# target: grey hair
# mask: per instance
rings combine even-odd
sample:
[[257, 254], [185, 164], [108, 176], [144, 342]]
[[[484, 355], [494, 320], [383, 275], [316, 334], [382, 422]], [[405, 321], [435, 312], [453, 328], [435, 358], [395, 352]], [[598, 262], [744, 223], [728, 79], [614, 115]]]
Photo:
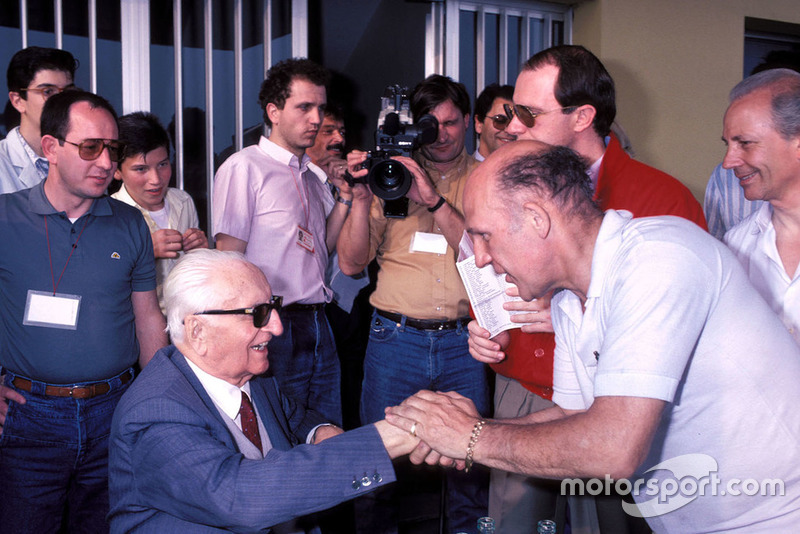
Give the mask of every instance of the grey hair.
[[209, 249], [195, 249], [185, 254], [170, 272], [164, 284], [164, 296], [167, 318], [167, 330], [173, 343], [181, 343], [185, 340], [183, 325], [184, 319], [193, 314], [220, 306], [230, 295], [212, 282], [224, 267], [237, 263], [250, 264], [243, 254], [238, 252]]
[[758, 90], [769, 90], [771, 94], [771, 114], [774, 127], [786, 140], [800, 135], [800, 73], [790, 69], [781, 68], [767, 70], [750, 76], [739, 83], [731, 90], [728, 100], [732, 103]]

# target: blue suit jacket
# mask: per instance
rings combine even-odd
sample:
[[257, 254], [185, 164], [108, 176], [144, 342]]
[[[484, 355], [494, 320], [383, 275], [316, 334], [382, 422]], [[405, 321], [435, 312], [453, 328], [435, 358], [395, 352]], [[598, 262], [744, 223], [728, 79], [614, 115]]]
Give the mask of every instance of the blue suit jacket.
[[395, 480], [391, 461], [374, 426], [366, 426], [329, 439], [318, 445], [304, 445], [305, 437], [315, 425], [324, 422], [319, 415], [296, 406], [279, 393], [274, 378], [251, 379], [251, 395], [266, 428], [273, 447], [262, 460], [245, 459], [215, 406], [177, 348], [170, 346], [159, 351], [123, 396], [114, 414], [109, 448], [110, 518], [112, 532], [258, 532], [290, 519], [328, 508]]

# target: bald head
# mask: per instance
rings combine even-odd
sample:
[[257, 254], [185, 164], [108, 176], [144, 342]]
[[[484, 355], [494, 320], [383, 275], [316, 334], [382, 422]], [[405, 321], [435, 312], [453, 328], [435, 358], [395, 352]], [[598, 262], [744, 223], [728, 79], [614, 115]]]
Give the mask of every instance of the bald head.
[[565, 147], [558, 147], [535, 141], [518, 141], [502, 147], [489, 156], [471, 175], [465, 190], [465, 212], [473, 196], [489, 201], [493, 201], [509, 207], [523, 202], [530, 195], [548, 200], [569, 215], [590, 218], [600, 213], [593, 199], [593, 189], [587, 173], [587, 163], [575, 152]]
[[592, 199], [592, 190], [585, 162], [576, 152], [564, 147], [556, 147], [535, 141], [515, 141], [495, 151], [472, 173], [466, 185], [464, 196], [464, 209], [467, 231], [473, 239], [476, 263], [480, 267], [491, 263], [497, 273], [506, 273], [508, 281], [517, 285], [523, 299], [537, 298], [556, 288], [578, 288], [578, 283], [573, 281], [574, 268], [570, 266], [582, 251], [589, 249], [603, 216]]

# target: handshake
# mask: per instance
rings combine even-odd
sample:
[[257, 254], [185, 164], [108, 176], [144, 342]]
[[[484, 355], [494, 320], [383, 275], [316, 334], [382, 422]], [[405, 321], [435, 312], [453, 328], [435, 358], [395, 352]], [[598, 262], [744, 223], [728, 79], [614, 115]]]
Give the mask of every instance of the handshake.
[[472, 401], [455, 392], [435, 392], [422, 390], [402, 402], [399, 406], [387, 407], [385, 420], [375, 424], [392, 459], [408, 454], [412, 463], [419, 464], [439, 465], [469, 470], [472, 464], [476, 446], [485, 422], [477, 411]]

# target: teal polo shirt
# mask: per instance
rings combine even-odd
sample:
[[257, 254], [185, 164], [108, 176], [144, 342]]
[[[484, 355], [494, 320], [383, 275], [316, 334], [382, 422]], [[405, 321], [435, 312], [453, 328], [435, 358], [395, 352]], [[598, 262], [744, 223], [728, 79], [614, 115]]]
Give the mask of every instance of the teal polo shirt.
[[[0, 196], [0, 337], [0, 365], [16, 374], [52, 384], [70, 384], [107, 379], [118, 374], [135, 363], [139, 356], [131, 296], [132, 292], [155, 290], [156, 282], [153, 247], [149, 231], [139, 210], [109, 197], [95, 199], [87, 213], [72, 223], [63, 212], [58, 212], [45, 197], [44, 181], [32, 188]], [[76, 330], [23, 324], [28, 290], [54, 292], [54, 281], [59, 294], [77, 295], [81, 297]]]

